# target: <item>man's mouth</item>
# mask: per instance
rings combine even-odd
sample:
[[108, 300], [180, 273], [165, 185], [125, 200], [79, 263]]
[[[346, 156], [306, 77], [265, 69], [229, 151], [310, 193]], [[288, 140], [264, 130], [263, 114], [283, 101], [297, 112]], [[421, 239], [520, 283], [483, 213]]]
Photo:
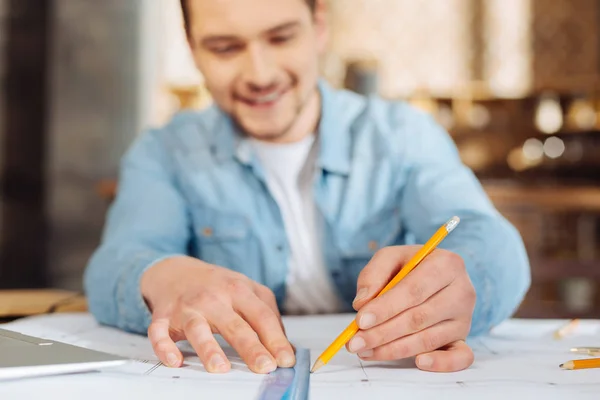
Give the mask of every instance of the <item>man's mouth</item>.
[[253, 107], [257, 107], [264, 108], [269, 107], [275, 104], [288, 90], [280, 90], [264, 95], [250, 98], [246, 97], [238, 97], [238, 100], [244, 103], [249, 106]]

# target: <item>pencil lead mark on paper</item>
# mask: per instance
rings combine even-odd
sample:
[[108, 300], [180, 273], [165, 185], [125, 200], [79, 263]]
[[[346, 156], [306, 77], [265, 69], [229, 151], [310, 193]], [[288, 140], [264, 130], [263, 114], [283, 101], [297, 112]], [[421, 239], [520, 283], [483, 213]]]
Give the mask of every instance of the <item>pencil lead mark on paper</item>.
[[163, 365], [162, 362], [159, 362], [157, 363], [145, 372], [145, 375], [149, 375], [161, 366]]
[[361, 382], [369, 382], [369, 378], [365, 370], [362, 360], [359, 359], [359, 361], [362, 371], [365, 376], [365, 379], [361, 379]]

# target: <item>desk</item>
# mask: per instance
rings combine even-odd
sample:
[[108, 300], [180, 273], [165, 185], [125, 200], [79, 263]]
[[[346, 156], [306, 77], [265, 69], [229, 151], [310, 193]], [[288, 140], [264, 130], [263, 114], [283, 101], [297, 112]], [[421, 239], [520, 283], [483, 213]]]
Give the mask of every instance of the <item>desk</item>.
[[[545, 400], [571, 398], [579, 400], [597, 399], [600, 392], [600, 370], [562, 371], [557, 365], [570, 359], [585, 358], [568, 352], [571, 347], [584, 346], [600, 346], [600, 321], [594, 320], [582, 321], [575, 332], [561, 341], [552, 339], [552, 333], [566, 322], [561, 320], [532, 320], [517, 319], [506, 321], [487, 336], [468, 339], [476, 355], [475, 363], [467, 370], [454, 373], [430, 373], [417, 370], [412, 359], [399, 362], [363, 362], [343, 349], [327, 365], [310, 377], [310, 400], [343, 398], [358, 400], [388, 398], [431, 399], [439, 400], [441, 392], [451, 399], [524, 399], [537, 398]], [[2, 326], [27, 334], [41, 336], [103, 351], [116, 353], [131, 358], [131, 364], [99, 372], [0, 383], [0, 399], [22, 399], [39, 398], [48, 394], [59, 395], [61, 399], [112, 400], [138, 398], [146, 400], [157, 399], [256, 399], [266, 376], [251, 373], [231, 349], [225, 348], [234, 368], [228, 374], [207, 374], [186, 341], [179, 344], [186, 357], [185, 367], [176, 369], [166, 368], [158, 363], [147, 338], [99, 326], [88, 313], [68, 313], [22, 319]], [[353, 318], [351, 314], [284, 318], [284, 323], [291, 341], [298, 347], [311, 349], [312, 361], [346, 325]]]

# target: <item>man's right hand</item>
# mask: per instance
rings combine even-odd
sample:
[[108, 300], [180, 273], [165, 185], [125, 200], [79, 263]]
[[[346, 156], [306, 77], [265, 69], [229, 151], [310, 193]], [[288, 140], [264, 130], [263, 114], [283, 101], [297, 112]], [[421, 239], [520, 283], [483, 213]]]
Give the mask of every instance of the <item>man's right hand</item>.
[[152, 312], [152, 321], [147, 332], [156, 354], [165, 365], [176, 367], [181, 365], [183, 357], [175, 342], [187, 339], [209, 372], [228, 372], [231, 364], [213, 334], [220, 334], [238, 353], [251, 370], [257, 373], [269, 373], [277, 367], [292, 367], [295, 363], [294, 351], [286, 336], [274, 295], [270, 289], [253, 281], [242, 274], [192, 258], [183, 256], [165, 259], [145, 271], [141, 280], [141, 292]]

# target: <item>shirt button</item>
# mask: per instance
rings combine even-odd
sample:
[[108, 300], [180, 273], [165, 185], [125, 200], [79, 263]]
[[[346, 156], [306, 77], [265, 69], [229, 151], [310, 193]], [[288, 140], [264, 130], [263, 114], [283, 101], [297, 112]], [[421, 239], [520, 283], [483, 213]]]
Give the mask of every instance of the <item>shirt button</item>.
[[213, 232], [212, 228], [208, 227], [205, 227], [203, 230], [203, 232], [204, 236], [208, 236], [208, 237], [212, 236]]
[[370, 241], [368, 244], [369, 249], [373, 251], [377, 250], [379, 247], [377, 242], [375, 241]]

